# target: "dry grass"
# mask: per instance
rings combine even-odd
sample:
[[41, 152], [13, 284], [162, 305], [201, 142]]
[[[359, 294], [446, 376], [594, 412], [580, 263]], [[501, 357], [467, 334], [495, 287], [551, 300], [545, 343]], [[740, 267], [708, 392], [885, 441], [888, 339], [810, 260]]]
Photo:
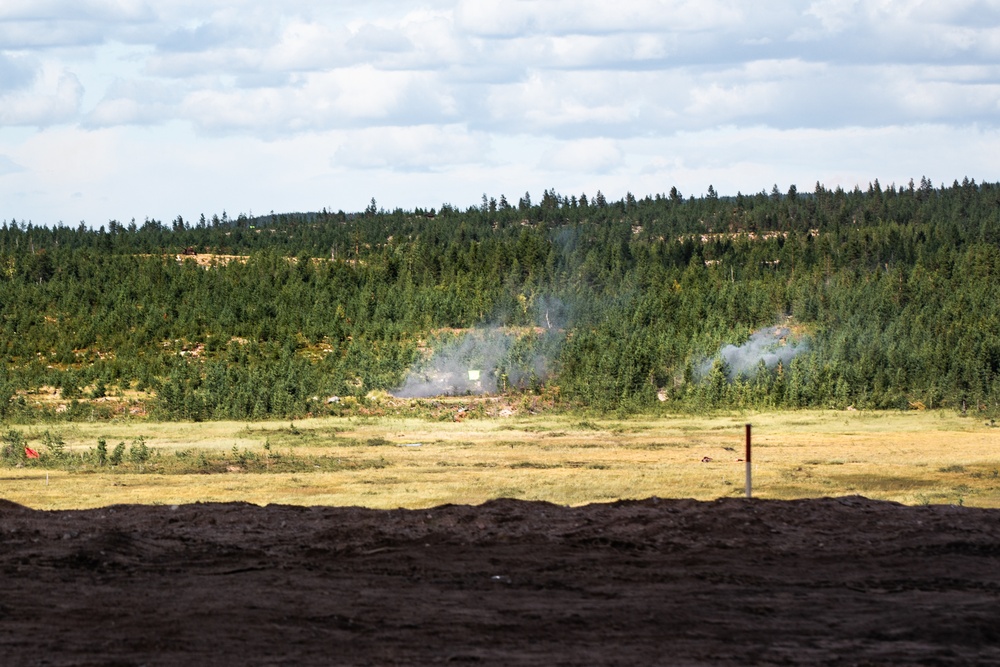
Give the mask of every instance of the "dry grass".
[[[383, 466], [287, 473], [247, 472], [237, 464], [220, 474], [138, 474], [102, 469], [86, 472], [47, 471], [29, 467], [0, 469], [4, 498], [36, 508], [84, 508], [119, 503], [185, 503], [197, 501], [245, 501], [258, 504], [357, 505], [377, 508], [424, 507], [447, 503], [477, 503], [500, 496], [574, 504], [651, 496], [707, 499], [743, 495], [743, 423], [754, 423], [754, 496], [781, 499], [856, 494], [910, 504], [947, 503], [1000, 508], [999, 453], [1000, 431], [975, 420], [941, 412], [878, 413], [805, 411], [733, 416], [611, 420], [560, 415], [456, 422], [391, 419], [325, 418], [296, 423], [99, 423], [48, 427], [64, 439], [72, 456], [78, 456], [104, 437], [110, 445], [142, 435], [164, 460], [180, 452], [246, 450], [263, 454], [265, 442], [280, 457], [326, 456], [353, 462], [378, 459]], [[46, 427], [21, 427], [29, 438], [39, 438]]]

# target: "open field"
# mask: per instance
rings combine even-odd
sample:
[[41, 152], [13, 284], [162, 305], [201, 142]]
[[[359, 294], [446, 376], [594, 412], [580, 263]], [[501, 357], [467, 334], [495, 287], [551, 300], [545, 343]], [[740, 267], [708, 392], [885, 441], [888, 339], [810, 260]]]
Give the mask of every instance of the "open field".
[[[417, 508], [451, 503], [474, 504], [501, 497], [548, 501], [565, 505], [657, 496], [706, 500], [743, 495], [743, 423], [754, 424], [754, 496], [775, 499], [857, 495], [915, 505], [941, 503], [1000, 508], [1000, 431], [975, 419], [944, 412], [877, 413], [804, 411], [734, 416], [613, 419], [560, 415], [455, 422], [383, 418], [329, 418], [287, 423], [160, 423], [147, 421], [18, 427], [35, 447], [46, 429], [64, 439], [70, 465], [47, 469], [32, 464], [1, 469], [3, 498], [38, 509], [87, 508], [120, 503], [177, 504], [199, 501]], [[97, 466], [80, 460], [104, 437], [110, 446], [142, 435], [154, 454], [144, 465]], [[224, 464], [200, 469], [205, 453]]]

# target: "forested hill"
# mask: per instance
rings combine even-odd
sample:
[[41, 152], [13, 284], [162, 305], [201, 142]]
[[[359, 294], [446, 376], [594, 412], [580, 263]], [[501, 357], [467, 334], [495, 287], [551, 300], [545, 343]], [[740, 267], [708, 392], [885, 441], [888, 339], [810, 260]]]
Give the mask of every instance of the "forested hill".
[[[823, 189], [719, 197], [685, 198], [679, 192], [617, 201], [545, 192], [537, 203], [527, 194], [514, 203], [486, 198], [476, 207], [384, 212], [374, 201], [367, 211], [205, 219], [51, 228], [9, 220], [0, 231], [0, 418], [109, 416], [94, 399], [128, 399], [159, 416], [196, 419], [290, 417], [323, 411], [327, 395], [364, 399], [373, 390], [395, 390], [414, 377], [450, 381], [444, 358], [460, 369], [483, 369], [483, 379], [456, 389], [544, 394], [563, 404], [617, 409], [803, 406], [872, 408], [951, 407], [995, 413], [1000, 399], [1000, 185], [967, 181], [936, 189], [924, 178], [919, 185], [848, 191]], [[752, 333], [777, 325], [783, 326], [764, 346], [755, 365], [719, 351], [757, 340]]]

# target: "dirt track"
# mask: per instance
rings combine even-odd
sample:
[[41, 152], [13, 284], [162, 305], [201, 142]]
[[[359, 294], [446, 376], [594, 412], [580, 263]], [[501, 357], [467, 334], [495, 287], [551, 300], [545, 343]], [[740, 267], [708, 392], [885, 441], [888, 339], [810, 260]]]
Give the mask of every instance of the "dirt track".
[[502, 499], [479, 507], [451, 506], [419, 511], [241, 505], [123, 506], [86, 511], [36, 512], [0, 500], [0, 654], [5, 665], [410, 664], [567, 665], [788, 664], [1000, 664], [1000, 511], [941, 506], [909, 507], [852, 497], [788, 502], [651, 500], [572, 508]]

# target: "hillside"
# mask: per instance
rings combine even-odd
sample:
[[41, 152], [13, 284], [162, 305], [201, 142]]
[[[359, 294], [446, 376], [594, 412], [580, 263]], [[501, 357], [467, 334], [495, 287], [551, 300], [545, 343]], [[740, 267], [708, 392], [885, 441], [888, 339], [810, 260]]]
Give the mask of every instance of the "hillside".
[[545, 193], [539, 203], [526, 194], [515, 206], [489, 199], [469, 209], [380, 211], [375, 202], [362, 214], [319, 213], [120, 224], [43, 227], [10, 220], [0, 228], [0, 419], [92, 419], [120, 415], [194, 419], [292, 417], [346, 410], [344, 398], [364, 403], [374, 390], [412, 396], [442, 393], [533, 393], [552, 403], [604, 410], [803, 407], [911, 408], [946, 407], [995, 415], [1000, 397], [1000, 185], [970, 181], [937, 188], [922, 183], [849, 191], [824, 189], [688, 198], [677, 192], [619, 201]]

